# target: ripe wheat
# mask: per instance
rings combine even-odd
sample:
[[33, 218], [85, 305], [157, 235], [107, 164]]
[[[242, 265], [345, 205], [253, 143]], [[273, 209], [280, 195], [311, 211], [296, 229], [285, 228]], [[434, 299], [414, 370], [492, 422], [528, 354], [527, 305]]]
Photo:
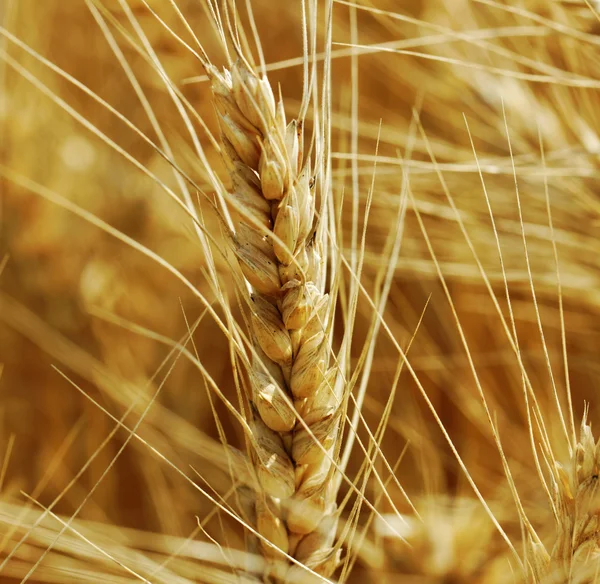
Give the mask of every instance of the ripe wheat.
[[[596, 2], [574, 0], [501, 2], [490, 0], [363, 2], [305, 0], [287, 3], [219, 1], [87, 0], [80, 2], [7, 2], [19, 26], [0, 28], [0, 74], [12, 82], [0, 97], [1, 181], [9, 195], [0, 241], [8, 240], [10, 254], [0, 251], [0, 320], [18, 335], [1, 338], [0, 393], [12, 383], [24, 427], [0, 426], [0, 437], [9, 436], [0, 468], [0, 575], [26, 582], [140, 581], [155, 584], [356, 582], [378, 579], [436, 584], [592, 584], [600, 579], [600, 449], [589, 422], [598, 406], [592, 400], [576, 439], [573, 427], [590, 380], [569, 386], [569, 375], [586, 363], [588, 376], [597, 356], [580, 358], [598, 314], [596, 93], [598, 89]], [[29, 369], [45, 353], [103, 393], [80, 420], [63, 376], [43, 373], [43, 383], [30, 383]], [[34, 415], [49, 402], [23, 391], [48, 384], [50, 418], [64, 420], [65, 445], [86, 443], [65, 481], [45, 474], [66, 451]], [[296, 66], [340, 84], [318, 105], [320, 90], [309, 83], [284, 103], [264, 71]], [[61, 20], [77, 13], [76, 4], [90, 11], [99, 27], [88, 61], [52, 31], [86, 29]], [[293, 59], [283, 62], [283, 47], [269, 47], [269, 66], [250, 65], [261, 44], [260, 31], [278, 32], [297, 31]], [[86, 310], [60, 333], [22, 305], [42, 300], [56, 328], [83, 304]], [[185, 289], [185, 336], [176, 317], [181, 291], [162, 275], [164, 267]], [[205, 66], [198, 99], [186, 99], [188, 77], [198, 75], [198, 60]], [[581, 359], [570, 369], [567, 355], [572, 331], [583, 332], [572, 353]], [[128, 214], [111, 194], [120, 188], [135, 200]], [[160, 395], [155, 375], [182, 357], [163, 379], [173, 383]], [[140, 509], [133, 516], [122, 493], [130, 483]], [[46, 135], [65, 141], [60, 160], [48, 158], [55, 145]], [[24, 503], [19, 491], [30, 477], [39, 483]], [[39, 39], [52, 55], [65, 71], [35, 51]], [[13, 483], [13, 451], [26, 461]], [[124, 68], [125, 77], [98, 74], [106, 66]], [[211, 64], [207, 55], [227, 55], [224, 70]], [[97, 245], [97, 228], [120, 241]], [[98, 463], [90, 488], [78, 480]], [[193, 326], [187, 320], [200, 302], [204, 312]], [[323, 135], [333, 130], [335, 147], [322, 148]], [[430, 278], [441, 279], [451, 311]], [[29, 191], [51, 202], [42, 213]], [[552, 371], [562, 359], [566, 388]], [[70, 500], [75, 483], [84, 493], [83, 503]], [[21, 431], [41, 445], [21, 447]], [[142, 526], [139, 531], [111, 525], [115, 520]], [[31, 499], [46, 499], [46, 509], [29, 508]], [[218, 119], [220, 140], [206, 131]], [[206, 400], [198, 389], [198, 375], [209, 389]], [[106, 443], [117, 448], [97, 458]], [[57, 105], [68, 121], [58, 124]], [[21, 337], [43, 347], [37, 353]], [[352, 330], [340, 343], [339, 329]]]
[[329, 323], [332, 305], [325, 289], [326, 266], [321, 239], [324, 231], [316, 226], [314, 183], [309, 158], [304, 159], [302, 122], [292, 121], [287, 124], [282, 101], [276, 99], [266, 77], [258, 77], [241, 58], [222, 73], [211, 67], [209, 73], [222, 133], [223, 155], [231, 177], [235, 224], [233, 247], [249, 289], [244, 286], [240, 293], [247, 296], [252, 325], [253, 352], [250, 376], [252, 413], [252, 458], [260, 487], [256, 493], [256, 529], [268, 542], [261, 541], [263, 553], [276, 561], [265, 578], [275, 573], [282, 580], [296, 581], [302, 566], [281, 564], [281, 552], [289, 555], [314, 572], [329, 578], [339, 562], [340, 549], [334, 545], [337, 523], [333, 474], [339, 438], [339, 417], [343, 401], [336, 382], [336, 366], [330, 367], [331, 340]]

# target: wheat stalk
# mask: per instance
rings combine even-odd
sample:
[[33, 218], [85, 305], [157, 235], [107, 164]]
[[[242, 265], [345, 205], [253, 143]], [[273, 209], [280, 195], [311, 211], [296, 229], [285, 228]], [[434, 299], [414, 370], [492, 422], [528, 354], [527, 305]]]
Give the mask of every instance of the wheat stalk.
[[268, 563], [266, 579], [276, 574], [282, 580], [294, 580], [296, 571], [306, 572], [300, 565], [284, 565], [274, 559], [283, 552], [318, 574], [328, 578], [339, 563], [340, 550], [334, 543], [337, 523], [333, 475], [342, 398], [335, 382], [337, 368], [330, 366], [331, 341], [328, 327], [332, 303], [325, 289], [325, 262], [321, 229], [315, 229], [316, 214], [310, 160], [303, 160], [303, 123], [293, 120], [287, 124], [282, 99], [276, 100], [268, 80], [255, 74], [243, 60], [239, 60], [221, 74], [213, 67], [208, 68], [222, 133], [223, 155], [231, 178], [235, 234], [231, 237], [234, 251], [245, 279], [242, 292], [249, 301], [253, 349], [252, 370], [250, 374], [252, 414], [252, 459], [260, 487], [256, 493], [256, 529], [265, 539], [261, 546]]

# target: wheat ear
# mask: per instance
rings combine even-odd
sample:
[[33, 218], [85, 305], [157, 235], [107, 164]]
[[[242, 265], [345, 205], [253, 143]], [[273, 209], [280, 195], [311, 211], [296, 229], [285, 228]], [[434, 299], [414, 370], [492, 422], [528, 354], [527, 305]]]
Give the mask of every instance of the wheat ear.
[[302, 124], [294, 120], [287, 124], [282, 101], [276, 99], [266, 77], [259, 77], [242, 59], [222, 73], [209, 66], [214, 99], [221, 127], [223, 155], [231, 177], [234, 226], [233, 247], [245, 279], [243, 292], [250, 306], [253, 349], [251, 384], [253, 463], [260, 487], [256, 495], [256, 530], [271, 544], [261, 541], [270, 574], [265, 577], [297, 582], [296, 572], [301, 571], [304, 582], [308, 573], [300, 565], [278, 562], [282, 551], [313, 572], [329, 578], [339, 562], [339, 550], [335, 544], [337, 521], [333, 475], [340, 429], [341, 396], [334, 391], [336, 368], [330, 367], [331, 333], [328, 326], [332, 308], [329, 295], [325, 293], [325, 261], [320, 230], [315, 229], [315, 199], [309, 159], [303, 161]]
[[600, 438], [596, 443], [592, 433], [591, 426], [587, 421], [587, 410], [583, 417], [578, 441], [573, 452], [570, 469], [555, 462], [556, 473], [552, 485], [552, 495], [557, 531], [556, 541], [550, 555], [546, 552], [541, 544], [533, 547], [533, 581], [542, 584], [569, 582], [580, 584], [590, 584], [597, 581], [600, 565]]

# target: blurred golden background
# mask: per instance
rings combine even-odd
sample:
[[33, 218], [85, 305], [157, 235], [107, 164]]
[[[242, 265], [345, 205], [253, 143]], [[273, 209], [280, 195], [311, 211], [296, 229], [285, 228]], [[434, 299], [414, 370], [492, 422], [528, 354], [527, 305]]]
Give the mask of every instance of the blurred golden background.
[[[227, 340], [190, 290], [152, 259], [66, 207], [59, 196], [157, 254], [184, 275], [211, 303], [216, 301], [191, 221], [143, 168], [173, 189], [177, 184], [169, 164], [117, 116], [71, 81], [84, 85], [155, 141], [160, 126], [182, 168], [203, 188], [211, 188], [187, 128], [152, 60], [158, 58], [171, 81], [213, 132], [217, 124], [200, 62], [165, 26], [194, 46], [192, 38], [170, 2], [133, 0], [5, 0], [0, 6], [0, 496], [0, 563], [25, 533], [39, 509], [28, 497], [62, 517], [77, 516], [79, 529], [105, 550], [122, 553], [146, 575], [178, 549], [206, 517], [206, 524], [168, 565], [178, 577], [202, 582], [197, 565], [218, 561], [199, 542], [243, 548], [242, 530], [193, 486], [194, 481], [217, 498], [227, 495], [232, 481], [223, 465], [217, 418], [230, 445], [243, 445], [241, 432], [223, 404], [211, 396], [198, 370], [185, 359], [174, 359], [164, 339], [183, 340], [195, 321], [194, 350], [226, 396], [236, 395]], [[600, 86], [598, 19], [586, 2], [519, 0], [367, 0], [333, 3], [332, 98], [334, 193], [347, 199], [342, 219], [347, 257], [351, 257], [352, 191], [360, 194], [359, 216], [368, 216], [363, 284], [374, 295], [387, 260], [385, 243], [394, 231], [403, 193], [403, 172], [410, 174], [411, 198], [385, 318], [396, 341], [409, 351], [410, 362], [480, 489], [516, 542], [520, 536], [516, 514], [460, 335], [417, 218], [421, 218], [450, 293], [530, 519], [551, 543], [554, 527], [530, 454], [522, 372], [481, 273], [488, 278], [506, 322], [517, 331], [520, 349], [559, 459], [567, 455], [552, 384], [566, 412], [566, 390], [559, 297], [562, 293], [568, 362], [576, 425], [588, 400], [591, 420], [597, 420], [600, 288], [598, 169], [598, 90]], [[417, 582], [485, 582], [501, 571], [491, 559], [507, 553], [488, 520], [468, 505], [474, 496], [412, 378], [403, 370], [397, 386], [389, 424], [381, 449], [392, 466], [407, 448], [395, 476], [408, 493], [441, 521], [432, 502], [450, 497], [450, 523], [464, 562], [429, 573], [422, 565], [430, 548], [411, 556], [399, 542], [365, 548], [349, 581], [366, 582], [410, 572]], [[302, 3], [251, 1], [272, 85], [280, 87], [291, 116], [298, 111], [302, 90]], [[138, 580], [67, 529], [28, 579], [32, 582], [125, 582]], [[376, 429], [402, 360], [389, 336], [379, 335], [363, 416]], [[62, 525], [48, 516], [0, 571], [0, 582], [21, 582]], [[215, 64], [224, 62], [204, 1], [177, 0], [176, 4]], [[366, 301], [357, 314], [354, 355], [358, 361], [374, 317]], [[221, 173], [222, 163], [197, 118], [189, 114], [210, 167]], [[479, 521], [487, 555], [473, 557], [471, 521]], [[409, 515], [411, 510], [394, 481], [388, 491], [398, 510]], [[203, 197], [197, 203], [208, 224], [219, 230]], [[134, 440], [108, 414], [132, 427], [143, 417]], [[365, 454], [357, 448], [349, 475], [358, 471]], [[155, 125], [139, 97], [142, 93], [153, 110]], [[380, 487], [373, 483], [366, 494], [376, 499]], [[411, 124], [417, 111], [425, 132]], [[318, 2], [321, 23], [327, 6]], [[134, 85], [119, 60], [129, 65]]]

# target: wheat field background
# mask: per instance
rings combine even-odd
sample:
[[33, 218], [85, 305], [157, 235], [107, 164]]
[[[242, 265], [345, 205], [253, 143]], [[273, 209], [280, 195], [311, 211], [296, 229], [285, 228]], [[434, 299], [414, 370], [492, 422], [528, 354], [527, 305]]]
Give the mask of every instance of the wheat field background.
[[[595, 582], [600, 528], [592, 490], [583, 576], [570, 568], [535, 571], [529, 528], [552, 557], [565, 523], [554, 515], [582, 512], [579, 504], [554, 511], [540, 476], [551, 486], [556, 463], [577, 468], [574, 439], [584, 416], [597, 428], [600, 336], [599, 57], [600, 9], [588, 0], [381, 0], [353, 2], [316, 0], [303, 8], [315, 12], [318, 71], [331, 59], [331, 191], [338, 207], [339, 246], [329, 250], [345, 278], [334, 317], [334, 346], [341, 346], [350, 308], [347, 287], [360, 280], [349, 365], [353, 396], [366, 386], [355, 444], [340, 488], [342, 563], [332, 581], [430, 583]], [[225, 180], [225, 164], [202, 124], [218, 137], [218, 122], [203, 65], [179, 39], [194, 47], [192, 30], [216, 66], [226, 65], [208, 7], [226, 4], [201, 0], [0, 0], [0, 582], [245, 582], [260, 577], [260, 555], [249, 555], [248, 531], [232, 514], [240, 479], [228, 464], [225, 445], [245, 449], [243, 431], [224, 400], [236, 403], [240, 372], [232, 366], [231, 340], [199, 300], [199, 294], [224, 317], [212, 280], [215, 272], [235, 320], [245, 322], [227, 254], [216, 253], [208, 267], [193, 223], [160, 184], [178, 190], [172, 167], [126, 121], [154, 140], [162, 130], [180, 167], [199, 187], [192, 200], [217, 248], [224, 246], [207, 167]], [[301, 108], [303, 85], [302, 1], [227, 2], [249, 32], [248, 5], [252, 8], [271, 83], [291, 120]], [[203, 162], [168, 89], [174, 87], [188, 100], [195, 134], [207, 159]], [[184, 342], [203, 368], [176, 351]], [[183, 284], [164, 263], [183, 275], [195, 290]], [[325, 25], [331, 9], [331, 46]], [[495, 435], [501, 440], [506, 466], [498, 450]]]

